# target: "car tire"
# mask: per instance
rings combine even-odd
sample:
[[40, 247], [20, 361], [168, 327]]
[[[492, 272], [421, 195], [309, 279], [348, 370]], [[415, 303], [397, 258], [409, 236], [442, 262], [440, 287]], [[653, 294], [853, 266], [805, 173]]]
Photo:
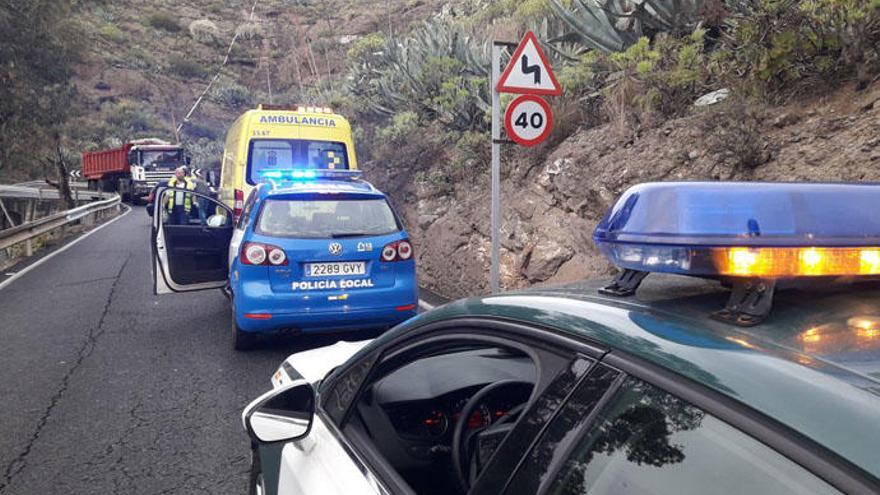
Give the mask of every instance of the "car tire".
[[266, 493], [265, 479], [264, 479], [261, 467], [259, 452], [254, 448], [252, 451], [252, 460], [249, 481], [249, 495], [265, 495]]
[[231, 324], [233, 336], [233, 345], [235, 350], [240, 351], [253, 350], [256, 346], [256, 336], [251, 333], [243, 331], [237, 326], [235, 315], [234, 304], [231, 317]]

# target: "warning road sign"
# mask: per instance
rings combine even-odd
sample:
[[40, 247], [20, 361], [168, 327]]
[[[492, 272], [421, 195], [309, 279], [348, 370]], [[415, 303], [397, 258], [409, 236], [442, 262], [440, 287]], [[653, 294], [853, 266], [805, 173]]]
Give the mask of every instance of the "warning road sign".
[[550, 65], [533, 32], [528, 31], [518, 46], [496, 86], [496, 91], [504, 93], [533, 94], [555, 96], [562, 94], [562, 90], [550, 67]]
[[550, 134], [552, 127], [552, 114], [548, 103], [543, 99], [534, 95], [522, 95], [515, 99], [509, 106], [505, 115], [505, 126], [509, 137], [518, 144], [529, 147], [534, 146], [544, 141]]

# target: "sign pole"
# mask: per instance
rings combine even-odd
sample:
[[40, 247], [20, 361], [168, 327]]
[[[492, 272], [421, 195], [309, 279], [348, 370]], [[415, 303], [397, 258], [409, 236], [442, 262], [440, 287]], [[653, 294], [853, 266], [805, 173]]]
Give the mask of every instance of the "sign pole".
[[[520, 43], [493, 41], [491, 63], [492, 120], [491, 125], [492, 151], [491, 176], [491, 253], [490, 286], [492, 295], [500, 292], [500, 233], [501, 223], [500, 198], [501, 191], [500, 172], [500, 147], [503, 142], [525, 146], [535, 146], [546, 139], [552, 127], [552, 113], [548, 104], [537, 95], [559, 96], [563, 91], [551, 69], [549, 62], [533, 32], [529, 30]], [[522, 94], [511, 105], [504, 118], [508, 136], [514, 140], [501, 139], [501, 107], [500, 96], [501, 92]], [[502, 50], [516, 48], [503, 74], [501, 70]]]
[[491, 253], [490, 286], [492, 294], [497, 294], [500, 290], [500, 169], [501, 109], [500, 94], [497, 90], [496, 86], [501, 74], [501, 63], [502, 51], [508, 44], [495, 42], [492, 47], [491, 88], [492, 96], [492, 120], [491, 125], [492, 147], [491, 174]]

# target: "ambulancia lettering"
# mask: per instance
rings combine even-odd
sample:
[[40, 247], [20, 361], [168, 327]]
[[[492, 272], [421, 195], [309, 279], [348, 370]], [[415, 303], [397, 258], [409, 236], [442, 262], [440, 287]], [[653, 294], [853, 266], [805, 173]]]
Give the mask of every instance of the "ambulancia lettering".
[[260, 124], [287, 124], [311, 126], [326, 127], [337, 127], [335, 119], [322, 117], [307, 117], [295, 116], [282, 115], [278, 116], [260, 116]]

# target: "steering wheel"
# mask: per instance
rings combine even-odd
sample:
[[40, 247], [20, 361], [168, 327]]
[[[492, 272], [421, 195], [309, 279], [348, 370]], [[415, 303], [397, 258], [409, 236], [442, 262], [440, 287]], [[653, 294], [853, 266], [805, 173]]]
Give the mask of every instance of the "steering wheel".
[[469, 419], [480, 404], [488, 397], [503, 388], [526, 387], [530, 389], [535, 385], [531, 383], [518, 380], [504, 380], [488, 384], [471, 397], [462, 409], [454, 426], [451, 457], [460, 484], [466, 494], [480, 470], [479, 460], [476, 454], [483, 435], [490, 435], [505, 434], [514, 426], [508, 423], [524, 408], [525, 403], [519, 405], [509, 411], [490, 426], [478, 428], [468, 431], [467, 427]]

